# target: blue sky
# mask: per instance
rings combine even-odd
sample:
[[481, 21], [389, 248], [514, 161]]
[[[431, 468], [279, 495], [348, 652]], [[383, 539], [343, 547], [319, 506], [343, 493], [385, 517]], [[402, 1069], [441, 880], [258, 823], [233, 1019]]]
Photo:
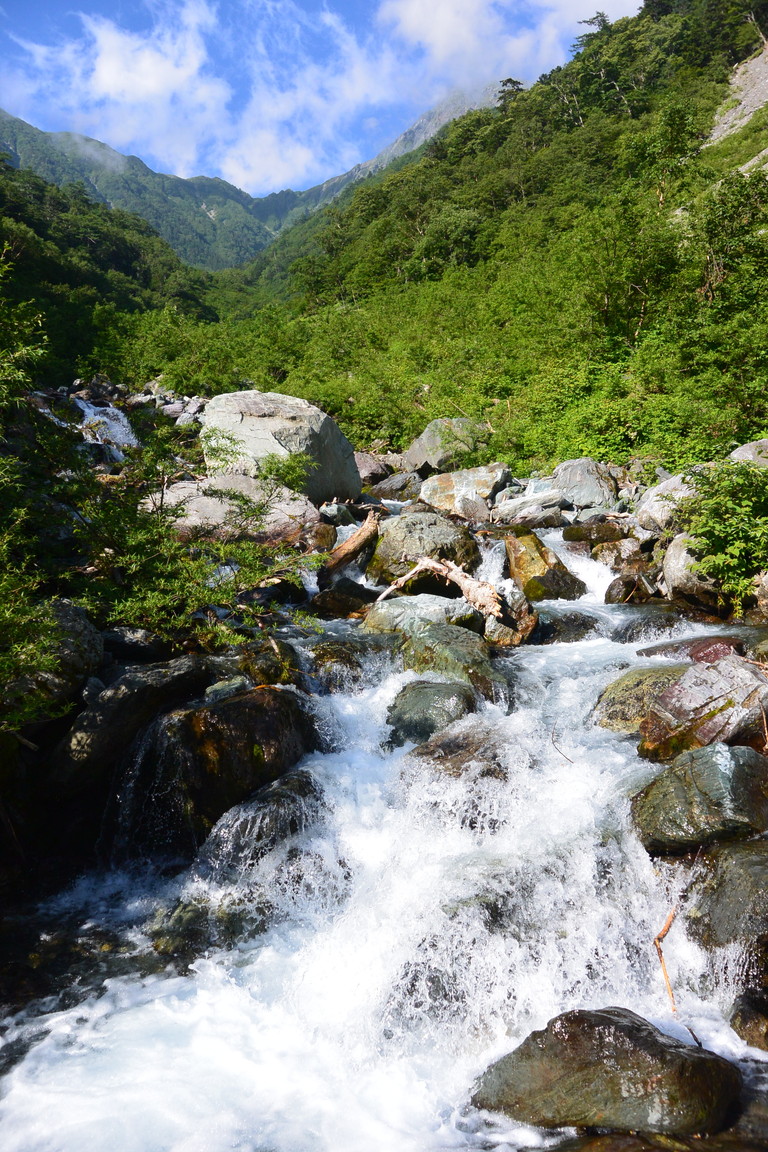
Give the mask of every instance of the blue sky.
[[[154, 169], [181, 175], [220, 176], [258, 196], [287, 187], [306, 188], [370, 158], [453, 88], [473, 88], [513, 76], [528, 82], [566, 58], [581, 21], [595, 14], [588, 0], [311, 0], [97, 0], [78, 8], [63, 0], [0, 0], [0, 107], [46, 131], [75, 131], [103, 141], [122, 152], [138, 155]], [[636, 13], [640, 0], [596, 0], [596, 5], [612, 19]]]

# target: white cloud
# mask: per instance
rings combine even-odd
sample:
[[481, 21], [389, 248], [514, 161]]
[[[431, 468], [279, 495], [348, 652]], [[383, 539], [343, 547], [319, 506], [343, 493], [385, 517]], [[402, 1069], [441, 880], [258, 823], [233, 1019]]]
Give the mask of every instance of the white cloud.
[[[104, 15], [80, 14], [80, 35], [48, 44], [17, 40], [17, 60], [9, 60], [0, 80], [0, 103], [10, 111], [43, 127], [66, 128], [103, 140], [121, 151], [135, 151], [154, 167], [182, 175], [217, 174], [256, 193], [321, 181], [371, 156], [371, 144], [360, 142], [371, 122], [384, 123], [393, 108], [411, 106], [414, 116], [431, 105], [451, 87], [492, 82], [513, 74], [529, 80], [561, 60], [584, 12], [584, 0], [384, 0], [371, 13], [368, 33], [356, 34], [329, 1], [311, 11], [306, 0], [196, 0], [147, 0], [151, 23], [141, 31], [129, 30]], [[632, 0], [600, 0], [611, 18], [634, 11]]]

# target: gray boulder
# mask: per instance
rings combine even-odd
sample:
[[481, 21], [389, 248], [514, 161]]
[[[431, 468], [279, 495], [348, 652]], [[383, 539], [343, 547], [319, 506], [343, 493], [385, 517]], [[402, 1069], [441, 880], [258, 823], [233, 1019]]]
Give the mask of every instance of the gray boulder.
[[691, 547], [692, 543], [691, 538], [682, 532], [675, 536], [664, 554], [663, 563], [663, 572], [667, 598], [671, 600], [683, 601], [710, 611], [717, 610], [720, 602], [716, 584], [713, 579], [695, 571], [696, 555]]
[[455, 684], [437, 683], [419, 680], [406, 685], [398, 694], [388, 711], [387, 721], [392, 727], [390, 743], [397, 748], [409, 740], [420, 745], [432, 736], [463, 716], [476, 711], [477, 703], [475, 693], [469, 685], [461, 683]]
[[747, 747], [731, 747], [718, 743], [682, 754], [653, 781], [633, 797], [631, 802], [633, 821], [643, 844], [650, 853], [684, 853], [716, 840], [737, 839], [768, 830], [768, 758]]
[[451, 560], [468, 570], [479, 562], [479, 550], [466, 528], [453, 524], [443, 516], [435, 512], [418, 510], [383, 521], [379, 527], [379, 537], [373, 557], [367, 568], [367, 575], [378, 582], [389, 583], [402, 576], [422, 557]]
[[677, 474], [646, 490], [637, 505], [636, 516], [639, 525], [648, 531], [659, 533], [672, 530], [676, 522], [677, 505], [681, 499], [694, 494], [694, 489], [684, 482], [682, 474]]
[[730, 453], [729, 459], [738, 462], [749, 462], [761, 467], [768, 467], [768, 438], [763, 438], [738, 447]]
[[[227, 474], [201, 482], [183, 481], [171, 485], [162, 493], [165, 505], [179, 510], [175, 526], [177, 534], [183, 540], [209, 536], [218, 539], [250, 538], [261, 541], [288, 542], [313, 539], [320, 527], [321, 517], [316, 507], [307, 497], [283, 487], [271, 485], [267, 488], [254, 477], [243, 474]], [[259, 519], [250, 519], [227, 494], [228, 490], [246, 496], [265, 511]]]
[[617, 485], [607, 466], [587, 457], [562, 462], [555, 469], [553, 475], [553, 487], [561, 491], [566, 498], [578, 509], [592, 508], [597, 509], [613, 507], [617, 501]]
[[500, 524], [509, 524], [518, 518], [528, 515], [538, 515], [570, 507], [570, 503], [559, 490], [549, 489], [544, 491], [518, 496], [499, 502], [494, 505], [492, 516], [493, 521]]
[[518, 1048], [491, 1065], [480, 1079], [471, 1101], [476, 1107], [501, 1112], [515, 1120], [540, 1127], [599, 1127], [625, 1132], [642, 1132], [675, 1135], [704, 1134], [719, 1130], [739, 1098], [742, 1080], [738, 1069], [718, 1055], [667, 1036], [633, 1012], [622, 1008], [608, 1008], [596, 1011], [571, 1011], [552, 1019], [544, 1030], [531, 1033]]
[[687, 927], [693, 936], [708, 947], [721, 947], [736, 943], [743, 948], [747, 956], [765, 962], [768, 946], [768, 903], [765, 898], [768, 881], [768, 839], [758, 839], [725, 844], [712, 849], [706, 856], [707, 869], [703, 877], [695, 882], [687, 894], [686, 913]]
[[374, 484], [369, 489], [370, 495], [380, 500], [399, 501], [406, 501], [418, 498], [423, 478], [415, 470], [405, 472], [397, 472]]
[[404, 667], [418, 672], [431, 671], [472, 686], [488, 699], [507, 696], [507, 681], [491, 665], [489, 647], [481, 638], [465, 628], [449, 624], [427, 623], [412, 631], [402, 649]]
[[469, 452], [476, 450], [487, 434], [486, 429], [469, 419], [463, 418], [440, 418], [431, 422], [420, 435], [411, 444], [402, 456], [407, 469], [419, 472], [423, 477], [433, 472], [445, 471], [458, 462]]
[[763, 737], [763, 713], [768, 706], [768, 680], [756, 666], [731, 653], [712, 664], [695, 663], [674, 683], [652, 702], [647, 715], [641, 725], [642, 740], [638, 750], [640, 754], [655, 760], [670, 760], [683, 751], [718, 742], [729, 744], [747, 744]]
[[[298, 453], [306, 453], [313, 463], [304, 490], [311, 501], [318, 505], [326, 501], [356, 499], [361, 493], [361, 482], [352, 447], [331, 417], [305, 400], [276, 393], [242, 391], [217, 395], [210, 400], [205, 408], [204, 424], [207, 435], [203, 439], [207, 470], [211, 474], [222, 472], [256, 475], [265, 456], [276, 455], [285, 458]], [[237, 459], [224, 465], [215, 449], [217, 432], [233, 438], [240, 454]]]
[[366, 452], [354, 452], [354, 457], [363, 487], [367, 488], [385, 479], [392, 474], [393, 469], [381, 456]]
[[383, 633], [398, 632], [408, 636], [426, 622], [463, 626], [481, 634], [483, 633], [484, 617], [462, 597], [454, 598], [423, 594], [385, 600], [371, 606], [363, 626], [363, 630]]
[[434, 475], [423, 482], [420, 492], [420, 500], [439, 510], [473, 519], [488, 519], [488, 501], [509, 482], [511, 475], [505, 464], [496, 463], [481, 467]]

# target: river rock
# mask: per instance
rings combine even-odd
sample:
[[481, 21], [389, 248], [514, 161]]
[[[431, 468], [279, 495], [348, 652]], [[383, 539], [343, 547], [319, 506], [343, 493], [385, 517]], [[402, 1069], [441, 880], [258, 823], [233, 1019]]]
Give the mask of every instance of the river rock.
[[610, 584], [606, 590], [604, 600], [605, 604], [644, 604], [649, 602], [658, 595], [659, 591], [654, 581], [650, 576], [641, 572], [636, 574], [623, 574], [616, 577]]
[[439, 510], [471, 519], [489, 519], [488, 501], [510, 481], [512, 475], [505, 464], [495, 463], [486, 466], [433, 475], [421, 484], [420, 499], [425, 503]]
[[477, 546], [465, 527], [453, 524], [437, 512], [418, 510], [385, 520], [379, 525], [379, 537], [373, 557], [366, 570], [369, 577], [380, 583], [390, 583], [406, 573], [423, 557], [435, 559], [450, 559], [468, 571], [477, 565], [479, 558]]
[[174, 653], [173, 646], [169, 641], [145, 629], [125, 626], [116, 626], [102, 633], [103, 644], [105, 653], [116, 661], [123, 664], [148, 663], [157, 663], [171, 658]]
[[506, 537], [505, 542], [510, 575], [527, 599], [534, 602], [544, 599], [577, 599], [586, 592], [586, 584], [572, 574], [558, 557], [531, 532]]
[[713, 663], [732, 652], [744, 656], [745, 648], [743, 638], [736, 636], [709, 636], [683, 640], [662, 642], [638, 650], [636, 655], [644, 657], [684, 658], [696, 662]]
[[450, 624], [425, 623], [411, 632], [402, 650], [404, 666], [418, 672], [431, 671], [473, 686], [488, 699], [506, 696], [507, 685], [503, 676], [494, 669], [490, 661], [490, 651], [487, 644], [479, 637], [465, 628]]
[[760, 467], [768, 467], [768, 438], [763, 438], [746, 444], [736, 448], [729, 454], [729, 459], [738, 462], [747, 462], [752, 463]]
[[488, 643], [502, 648], [516, 647], [530, 638], [540, 622], [538, 614], [530, 605], [524, 595], [517, 587], [513, 587], [502, 594], [502, 604], [503, 614], [500, 618], [490, 615], [485, 618], [484, 637]]
[[476, 711], [477, 702], [474, 690], [466, 684], [450, 684], [418, 680], [405, 685], [398, 694], [388, 711], [387, 721], [391, 726], [390, 745], [398, 747], [409, 741], [420, 744], [426, 741], [435, 733], [441, 731], [463, 716]]
[[326, 620], [364, 615], [367, 609], [378, 597], [378, 592], [346, 576], [342, 576], [336, 579], [330, 587], [322, 590], [312, 598], [310, 605], [311, 611], [322, 619]]
[[710, 665], [697, 663], [689, 667], [684, 674], [651, 703], [648, 714], [641, 725], [642, 740], [639, 749], [640, 754], [654, 760], [671, 759], [682, 751], [707, 745], [718, 741], [728, 744], [747, 744], [763, 740], [763, 712], [768, 706], [768, 678], [755, 666], [732, 653]]
[[683, 532], [675, 536], [664, 553], [663, 564], [663, 573], [667, 598], [674, 601], [680, 601], [709, 612], [716, 612], [722, 601], [718, 593], [718, 586], [713, 579], [695, 571], [697, 557], [690, 537]]
[[[503, 516], [498, 518], [500, 523], [507, 523], [510, 527], [530, 532], [539, 529], [561, 528], [567, 526], [570, 522], [562, 512], [557, 507], [545, 508], [540, 505], [533, 505], [525, 511], [506, 520]], [[493, 519], [497, 519], [494, 510]]]
[[[285, 458], [300, 453], [308, 455], [313, 464], [304, 487], [305, 495], [316, 505], [333, 500], [357, 499], [361, 491], [361, 482], [351, 445], [331, 418], [306, 400], [282, 394], [250, 390], [216, 395], [210, 399], [205, 409], [203, 446], [209, 475], [223, 472], [256, 476], [265, 457], [275, 455]], [[232, 437], [237, 442], [238, 458], [222, 467], [220, 457], [215, 452], [216, 432]]]
[[439, 772], [453, 778], [459, 778], [471, 775], [479, 779], [488, 778], [504, 782], [509, 775], [504, 760], [505, 741], [497, 726], [483, 722], [481, 717], [469, 722], [458, 722], [446, 730], [438, 731], [427, 741], [413, 750], [412, 759], [428, 764]]
[[708, 1133], [722, 1128], [741, 1091], [741, 1076], [737, 1067], [716, 1054], [667, 1036], [636, 1014], [624, 1008], [608, 1008], [596, 1011], [571, 1011], [552, 1019], [544, 1030], [531, 1033], [518, 1048], [491, 1065], [480, 1079], [471, 1101], [476, 1107], [501, 1112], [515, 1120], [540, 1127], [593, 1127], [679, 1135]]
[[555, 469], [553, 475], [553, 487], [557, 489], [578, 509], [598, 509], [614, 507], [617, 500], [617, 485], [607, 466], [587, 457], [562, 462]]
[[653, 781], [633, 797], [631, 803], [633, 820], [644, 847], [652, 854], [680, 854], [715, 841], [738, 839], [768, 830], [768, 759], [748, 747], [731, 747], [718, 743], [681, 754]]
[[486, 428], [466, 418], [439, 418], [428, 424], [422, 434], [413, 441], [403, 455], [405, 467], [418, 472], [423, 477], [435, 472], [445, 471], [462, 460], [468, 453], [476, 450], [487, 435]]
[[603, 519], [598, 521], [593, 520], [569, 525], [563, 530], [563, 540], [569, 542], [585, 542], [592, 548], [602, 544], [623, 541], [627, 536], [629, 529], [625, 522]]
[[[653, 564], [653, 558], [644, 542], [632, 536], [621, 539], [594, 544], [592, 551], [593, 559], [608, 566], [614, 571], [624, 576], [641, 574], [650, 575]], [[573, 525], [573, 529], [577, 531], [582, 527], [590, 526]], [[564, 532], [564, 539], [572, 539], [570, 535], [566, 537], [567, 528]]]
[[112, 862], [118, 864], [139, 854], [190, 857], [202, 844], [219, 818], [258, 789], [278, 779], [308, 752], [319, 747], [318, 734], [305, 697], [291, 688], [263, 687], [233, 695], [204, 706], [174, 711], [160, 718], [126, 762], [116, 782], [110, 822], [102, 840]]
[[354, 458], [363, 488], [368, 488], [384, 480], [391, 475], [393, 470], [387, 462], [379, 456], [368, 452], [359, 451], [354, 453]]
[[[768, 903], [765, 898], [768, 881], [768, 839], [758, 839], [724, 844], [711, 849], [704, 858], [707, 869], [703, 878], [695, 881], [688, 892], [685, 918], [689, 930], [694, 937], [708, 947], [721, 947], [736, 943], [743, 949], [746, 958], [764, 966], [768, 952]], [[763, 971], [763, 984], [768, 971]]]
[[681, 499], [694, 494], [694, 489], [684, 482], [682, 474], [677, 474], [646, 490], [637, 505], [636, 518], [641, 527], [649, 531], [661, 533], [671, 531], [676, 523], [677, 505]]
[[669, 686], [675, 684], [688, 670], [689, 664], [678, 664], [650, 669], [635, 669], [627, 672], [607, 686], [599, 697], [593, 713], [593, 719], [603, 727], [613, 731], [639, 736], [641, 723], [648, 713], [650, 706]]
[[374, 484], [368, 488], [369, 495], [381, 500], [398, 501], [405, 501], [418, 498], [423, 479], [417, 471], [409, 471], [407, 472], [397, 472], [381, 481]]
[[453, 598], [424, 594], [387, 599], [372, 605], [363, 624], [363, 631], [387, 633], [395, 631], [409, 636], [425, 622], [456, 625], [483, 634], [484, 617], [462, 597]]
[[764, 988], [756, 989], [746, 990], [737, 997], [731, 1009], [729, 1023], [738, 1036], [751, 1046], [768, 1052], [768, 989]]
[[551, 489], [546, 491], [514, 497], [496, 503], [492, 511], [492, 519], [494, 523], [503, 524], [511, 524], [518, 518], [523, 519], [529, 515], [538, 517], [543, 513], [569, 508], [570, 504], [564, 496], [557, 490]]
[[[178, 509], [179, 514], [175, 524], [176, 534], [184, 540], [208, 536], [218, 539], [250, 538], [258, 541], [285, 542], [312, 541], [322, 523], [319, 512], [307, 497], [280, 486], [265, 488], [263, 484], [249, 475], [232, 473], [202, 482], [182, 481], [171, 485], [162, 493], [165, 505]], [[227, 497], [227, 489], [245, 496], [261, 508], [265, 508], [263, 515], [252, 520], [243, 514], [235, 502]]]

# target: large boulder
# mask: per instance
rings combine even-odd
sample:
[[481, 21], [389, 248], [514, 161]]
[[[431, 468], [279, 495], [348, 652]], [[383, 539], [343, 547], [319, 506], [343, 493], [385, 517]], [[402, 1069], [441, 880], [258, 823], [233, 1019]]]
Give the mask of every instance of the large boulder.
[[625, 1008], [609, 1008], [596, 1011], [571, 1011], [552, 1019], [544, 1030], [531, 1033], [518, 1048], [491, 1065], [480, 1079], [471, 1101], [477, 1107], [502, 1113], [517, 1121], [541, 1127], [593, 1127], [673, 1135], [704, 1134], [721, 1129], [739, 1098], [742, 1077], [735, 1066], [716, 1054], [665, 1035], [647, 1021]]
[[[320, 512], [307, 497], [280, 486], [267, 488], [255, 478], [244, 474], [229, 474], [215, 477], [203, 482], [183, 481], [171, 485], [162, 493], [165, 505], [179, 510], [175, 525], [176, 534], [183, 540], [193, 540], [203, 535], [224, 540], [243, 538], [282, 543], [311, 542], [320, 534], [321, 522]], [[264, 514], [255, 519], [243, 514], [236, 501], [237, 494], [247, 497]]]
[[539, 518], [549, 513], [557, 512], [561, 509], [570, 507], [570, 503], [559, 490], [549, 489], [529, 494], [519, 495], [497, 500], [492, 511], [492, 518], [495, 523], [502, 524], [510, 524], [519, 519], [529, 517]]
[[379, 525], [379, 537], [373, 557], [367, 568], [367, 575], [379, 583], [390, 583], [404, 575], [423, 557], [435, 559], [450, 559], [468, 571], [479, 563], [479, 550], [466, 528], [453, 524], [442, 515], [423, 509], [385, 520]]
[[607, 466], [587, 457], [562, 462], [555, 469], [553, 475], [553, 486], [560, 491], [577, 509], [590, 508], [611, 508], [617, 503], [617, 485]]
[[541, 542], [534, 533], [522, 533], [505, 539], [505, 543], [510, 575], [527, 600], [560, 599], [575, 600], [586, 592], [586, 584], [572, 574], [554, 552]]
[[431, 422], [420, 435], [411, 444], [402, 456], [405, 467], [426, 476], [434, 472], [445, 471], [462, 460], [468, 453], [476, 450], [482, 443], [487, 434], [487, 430], [468, 418], [440, 418]]
[[643, 529], [658, 533], [670, 531], [675, 526], [678, 514], [678, 503], [683, 499], [694, 494], [694, 489], [684, 482], [682, 474], [677, 474], [646, 490], [637, 505], [636, 514], [637, 521]]
[[407, 636], [426, 622], [458, 625], [483, 634], [484, 617], [462, 597], [454, 598], [423, 594], [385, 600], [370, 606], [362, 630], [383, 633], [397, 632]]
[[474, 690], [465, 683], [440, 683], [418, 680], [405, 685], [398, 694], [388, 711], [387, 721], [391, 728], [390, 743], [397, 748], [408, 741], [420, 744], [426, 741], [434, 734], [441, 731], [463, 716], [476, 711], [477, 701]]
[[747, 462], [752, 463], [760, 467], [768, 467], [768, 438], [763, 438], [738, 447], [731, 452], [729, 458], [734, 461], [739, 462]]
[[511, 474], [505, 464], [495, 463], [486, 466], [434, 475], [423, 482], [420, 492], [420, 499], [434, 508], [472, 520], [483, 520], [489, 517], [488, 501], [510, 481]]
[[643, 845], [653, 854], [683, 853], [715, 841], [741, 838], [766, 831], [768, 827], [768, 758], [747, 747], [731, 747], [718, 743], [682, 754], [653, 781], [633, 797], [631, 803], [633, 820]]
[[[336, 498], [342, 500], [358, 498], [361, 491], [361, 482], [352, 447], [331, 417], [305, 400], [276, 393], [266, 393], [250, 390], [214, 396], [207, 404], [204, 420], [207, 437], [203, 438], [208, 474], [221, 472], [257, 475], [264, 457], [275, 455], [284, 458], [301, 453], [308, 455], [314, 466], [310, 471], [303, 491], [317, 505]], [[221, 454], [216, 451], [216, 433], [235, 439], [240, 456], [222, 467]]]
[[716, 612], [720, 606], [721, 601], [715, 581], [695, 570], [697, 559], [691, 538], [683, 532], [674, 537], [664, 554], [663, 563], [663, 573], [667, 598], [679, 602], [683, 602], [710, 612]]
[[680, 678], [653, 701], [641, 726], [640, 754], [655, 760], [670, 760], [683, 751], [717, 742], [729, 744], [749, 744], [763, 741], [763, 717], [768, 704], [768, 678], [754, 665], [731, 653], [712, 664], [693, 663]]
[[151, 729], [125, 765], [115, 784], [115, 801], [101, 843], [114, 863], [142, 854], [191, 857], [223, 814], [257, 790], [275, 781], [308, 752], [320, 746], [317, 731], [305, 697], [291, 688], [263, 687], [239, 692], [197, 707], [177, 710], [162, 717]]
[[426, 623], [411, 632], [402, 650], [404, 666], [418, 672], [431, 671], [472, 686], [488, 699], [506, 697], [507, 681], [492, 667], [488, 645], [479, 637], [465, 628], [450, 624]]
[[627, 672], [607, 686], [599, 697], [593, 713], [594, 720], [603, 728], [629, 735], [639, 735], [641, 723], [648, 713], [652, 703], [671, 685], [678, 681], [688, 670], [689, 664], [677, 664], [647, 669], [635, 669]]

